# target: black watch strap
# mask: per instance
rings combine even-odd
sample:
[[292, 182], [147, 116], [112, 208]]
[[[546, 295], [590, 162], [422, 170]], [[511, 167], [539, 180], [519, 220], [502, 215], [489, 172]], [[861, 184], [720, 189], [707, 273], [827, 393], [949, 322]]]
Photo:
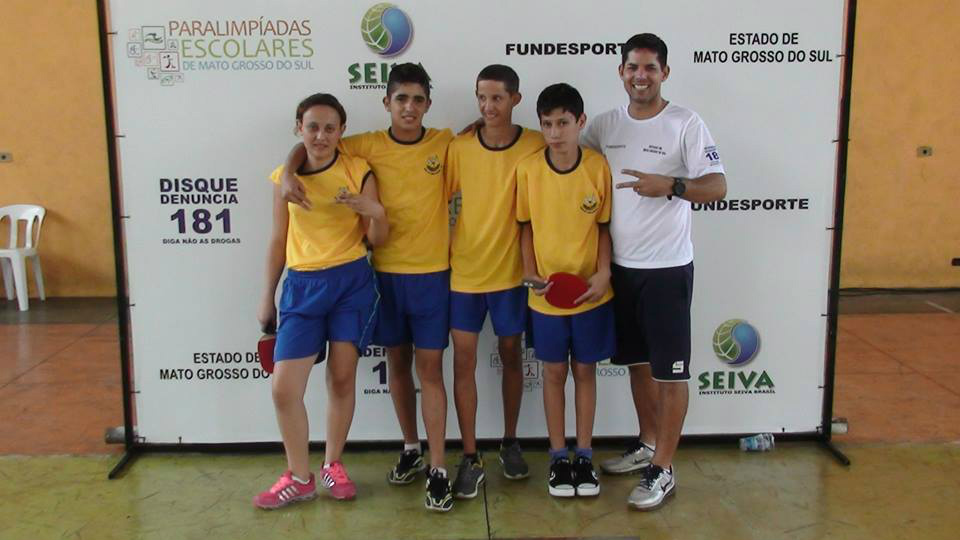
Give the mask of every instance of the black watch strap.
[[674, 183], [672, 187], [672, 196], [667, 196], [669, 200], [674, 196], [682, 197], [686, 190], [686, 184], [684, 183], [684, 179], [677, 177], [673, 177]]

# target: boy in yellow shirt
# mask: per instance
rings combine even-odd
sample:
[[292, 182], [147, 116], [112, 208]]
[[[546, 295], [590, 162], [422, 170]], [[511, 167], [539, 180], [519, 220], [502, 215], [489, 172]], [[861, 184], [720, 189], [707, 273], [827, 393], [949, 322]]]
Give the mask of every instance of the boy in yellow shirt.
[[523, 391], [521, 336], [526, 326], [527, 292], [521, 285], [522, 271], [519, 238], [520, 228], [516, 219], [516, 165], [523, 158], [544, 148], [543, 138], [538, 132], [513, 124], [512, 111], [521, 99], [518, 74], [506, 65], [490, 65], [481, 70], [476, 81], [476, 96], [483, 123], [481, 127], [455, 138], [448, 148], [446, 173], [450, 194], [461, 192], [461, 206], [451, 241], [451, 262], [450, 325], [454, 348], [454, 397], [464, 450], [453, 487], [455, 498], [473, 498], [484, 480], [483, 462], [477, 453], [476, 440], [477, 389], [475, 380], [478, 338], [488, 311], [498, 344], [503, 373], [502, 387], [504, 434], [499, 454], [504, 476], [510, 479], [526, 478], [529, 473], [518, 442], [516, 431]]
[[[387, 348], [388, 384], [405, 443], [403, 452], [387, 479], [394, 484], [409, 484], [424, 467], [416, 422], [416, 394], [412, 374], [414, 359], [422, 394], [422, 412], [430, 450], [430, 468], [427, 479], [425, 505], [430, 510], [445, 512], [452, 508], [453, 499], [444, 461], [447, 400], [442, 375], [442, 353], [448, 344], [449, 326], [449, 236], [448, 197], [443, 172], [447, 147], [453, 136], [450, 131], [425, 128], [421, 121], [430, 108], [430, 78], [421, 65], [406, 63], [395, 66], [389, 74], [384, 107], [392, 119], [388, 129], [346, 137], [340, 142], [346, 154], [365, 158], [378, 178], [379, 195], [386, 212], [390, 228], [389, 240], [374, 250], [372, 258], [381, 296], [378, 323], [373, 342]], [[301, 185], [292, 175], [285, 174], [283, 191], [286, 200], [310, 206]], [[287, 161], [293, 171], [302, 160], [303, 148], [297, 147]]]
[[[572, 86], [561, 83], [547, 87], [539, 96], [536, 107], [547, 149], [522, 160], [517, 167], [517, 220], [522, 223], [521, 244], [525, 282], [540, 283], [529, 293], [535, 354], [544, 364], [544, 403], [550, 446], [551, 461], [548, 490], [551, 495], [560, 497], [597, 496], [600, 490], [598, 478], [593, 468], [591, 444], [596, 404], [596, 363], [613, 355], [615, 351], [614, 322], [610, 284], [610, 263], [611, 243], [609, 234], [611, 174], [603, 155], [578, 145], [580, 132], [586, 121], [582, 97]], [[558, 271], [579, 275], [589, 283], [589, 289], [575, 301], [576, 306], [568, 309], [555, 307], [546, 301], [545, 295], [553, 285], [547, 278]], [[565, 382], [571, 368], [575, 384], [576, 444], [574, 462], [570, 462], [564, 432]]]

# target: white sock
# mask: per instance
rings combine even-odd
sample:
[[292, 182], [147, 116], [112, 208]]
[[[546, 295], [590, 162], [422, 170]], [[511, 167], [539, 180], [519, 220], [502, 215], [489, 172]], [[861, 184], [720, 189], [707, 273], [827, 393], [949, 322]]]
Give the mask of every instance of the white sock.
[[447, 477], [447, 470], [443, 467], [437, 467], [432, 470], [434, 471], [442, 477], [445, 478]]
[[404, 451], [416, 450], [418, 452], [422, 452], [421, 449], [421, 443], [422, 442], [418, 441], [414, 443], [405, 443], [404, 446]]
[[299, 483], [304, 485], [309, 484], [309, 480], [304, 480], [295, 475], [291, 475], [293, 480], [294, 480]]

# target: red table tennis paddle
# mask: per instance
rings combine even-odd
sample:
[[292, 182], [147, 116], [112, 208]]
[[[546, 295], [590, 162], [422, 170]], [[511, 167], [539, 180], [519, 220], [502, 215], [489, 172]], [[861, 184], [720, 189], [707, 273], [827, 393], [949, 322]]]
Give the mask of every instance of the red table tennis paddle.
[[547, 302], [556, 307], [563, 309], [570, 309], [578, 306], [574, 301], [584, 294], [589, 288], [588, 282], [579, 276], [574, 274], [563, 272], [558, 272], [549, 276], [548, 281], [553, 284], [545, 296]]
[[265, 372], [273, 374], [274, 369], [274, 363], [273, 359], [276, 340], [276, 334], [264, 334], [260, 339], [258, 343], [258, 354], [261, 367]]

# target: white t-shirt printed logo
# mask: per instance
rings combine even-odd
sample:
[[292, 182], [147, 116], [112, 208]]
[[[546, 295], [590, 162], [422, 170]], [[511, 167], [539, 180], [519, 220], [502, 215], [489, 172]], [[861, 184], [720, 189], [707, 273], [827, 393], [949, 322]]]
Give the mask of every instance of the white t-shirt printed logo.
[[716, 145], [704, 147], [704, 155], [706, 160], [708, 160], [711, 166], [720, 165], [720, 157]]

